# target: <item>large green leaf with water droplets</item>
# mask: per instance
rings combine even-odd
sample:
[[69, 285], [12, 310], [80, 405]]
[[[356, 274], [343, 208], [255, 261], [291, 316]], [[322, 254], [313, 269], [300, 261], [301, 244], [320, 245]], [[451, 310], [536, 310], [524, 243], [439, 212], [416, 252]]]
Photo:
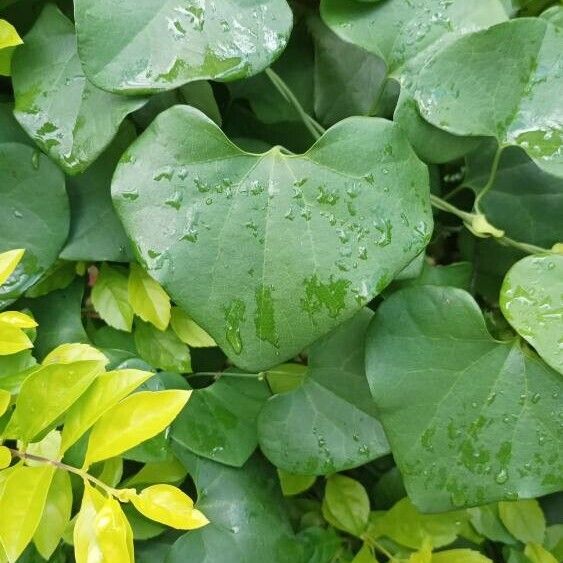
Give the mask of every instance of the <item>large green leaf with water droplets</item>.
[[67, 236], [69, 225], [69, 210], [63, 175], [48, 158], [28, 146], [15, 143], [2, 143], [0, 149], [0, 252], [18, 248], [26, 249], [25, 255], [15, 271], [0, 289], [0, 309], [16, 298], [40, 278], [43, 273], [54, 263]]
[[563, 374], [563, 255], [544, 255], [542, 256], [529, 256], [521, 260], [510, 269], [504, 280], [500, 297], [500, 304], [504, 315], [517, 332], [529, 342], [549, 365]]
[[436, 126], [458, 135], [493, 136], [501, 147], [516, 145], [524, 149], [537, 164], [549, 173], [563, 177], [563, 115], [559, 98], [563, 83], [563, 31], [544, 20], [531, 18], [514, 20], [496, 25], [489, 29], [465, 36], [441, 50], [421, 70], [416, 80], [415, 98], [423, 117]]
[[398, 126], [377, 118], [350, 118], [331, 128], [305, 155], [285, 155], [278, 146], [261, 155], [245, 153], [230, 142], [213, 122], [193, 108], [177, 106], [161, 114], [121, 159], [112, 184], [114, 204], [150, 275], [162, 284], [174, 301], [208, 332], [240, 368], [256, 371], [281, 363], [348, 318], [388, 284], [427, 244], [432, 226], [427, 170], [417, 159]]
[[309, 351], [309, 366], [303, 384], [294, 390], [276, 395], [267, 402], [260, 415], [258, 429], [260, 446], [265, 455], [278, 467], [292, 473], [304, 475], [328, 474], [358, 466], [389, 453], [389, 447], [381, 426], [376, 417], [376, 407], [370, 395], [365, 373], [364, 359], [365, 347], [365, 333], [372, 314], [367, 308], [314, 344]]
[[422, 511], [443, 511], [462, 506], [478, 505], [501, 499], [529, 498], [560, 490], [563, 485], [563, 459], [560, 447], [563, 431], [560, 422], [560, 397], [563, 393], [563, 378], [517, 341], [497, 342], [488, 333], [480, 308], [469, 294], [459, 289], [426, 286], [403, 289], [390, 296], [378, 309], [368, 332], [366, 364], [368, 379], [379, 414], [410, 498]]
[[128, 98], [114, 95], [99, 89], [85, 78], [78, 55], [74, 25], [53, 4], [47, 4], [32, 30], [26, 35], [24, 45], [16, 51], [12, 64], [14, 90], [16, 103], [15, 116], [26, 131], [42, 149], [46, 152], [69, 174], [76, 174], [85, 170], [99, 155], [110, 142], [117, 132], [120, 124], [126, 115], [142, 106], [147, 101], [142, 98]]
[[87, 76], [98, 86], [110, 91], [126, 93], [144, 93], [173, 89], [193, 80], [208, 79], [234, 80], [244, 78], [257, 73], [270, 65], [285, 47], [291, 30], [292, 14], [285, 0], [266, 0], [257, 3], [246, 0], [223, 0], [216, 2], [165, 0], [124, 0], [118, 3], [108, 0], [76, 0], [75, 5], [75, 16], [78, 33], [80, 56]]

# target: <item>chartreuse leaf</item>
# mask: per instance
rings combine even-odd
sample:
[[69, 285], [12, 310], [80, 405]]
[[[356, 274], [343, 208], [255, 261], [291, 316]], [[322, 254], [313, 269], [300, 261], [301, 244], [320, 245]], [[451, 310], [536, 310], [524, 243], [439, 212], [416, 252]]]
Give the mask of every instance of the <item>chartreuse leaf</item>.
[[[287, 44], [292, 24], [292, 13], [285, 0], [266, 0], [258, 4], [237, 0], [223, 0], [221, 4], [191, 3], [180, 5], [175, 1], [148, 0], [140, 11], [135, 0], [126, 0], [119, 5], [108, 1], [78, 0], [75, 5], [75, 14], [81, 59], [87, 76], [98, 86], [107, 90], [125, 93], [140, 93], [169, 90], [191, 81], [210, 78], [225, 80], [236, 80], [258, 73], [274, 61]], [[107, 27], [107, 13], [112, 12], [112, 27]]]
[[528, 560], [532, 563], [557, 563], [557, 559], [547, 550], [540, 544], [534, 543], [530, 543], [525, 546], [524, 553]]
[[216, 346], [215, 341], [181, 309], [178, 307], [173, 307], [171, 311], [171, 327], [181, 341], [187, 344], [191, 347], [201, 348], [202, 347], [211, 347]]
[[388, 284], [428, 243], [432, 222], [428, 199], [428, 174], [407, 143], [399, 127], [377, 118], [350, 118], [334, 126], [304, 155], [285, 155], [278, 147], [260, 155], [247, 153], [234, 146], [211, 120], [193, 108], [176, 106], [159, 115], [120, 161], [112, 186], [114, 204], [149, 271], [198, 325], [205, 329], [239, 367], [255, 372], [281, 363], [348, 318]]
[[40, 521], [47, 497], [50, 484], [55, 470], [54, 466], [28, 467], [22, 465], [13, 469], [5, 480], [0, 486], [0, 540], [5, 552], [7, 560], [11, 563], [16, 561], [32, 538]]
[[107, 264], [102, 264], [91, 294], [92, 303], [95, 309], [103, 320], [109, 325], [119, 330], [131, 332], [134, 314], [132, 306], [129, 302], [128, 283], [127, 272], [118, 267], [111, 266]]
[[[563, 120], [557, 109], [558, 92], [563, 82], [563, 73], [558, 62], [563, 45], [563, 31], [539, 18], [525, 18], [502, 23], [485, 30], [465, 36], [438, 52], [431, 61], [422, 68], [416, 80], [415, 98], [423, 117], [436, 126], [457, 135], [482, 135], [494, 137], [501, 147], [516, 145], [524, 149], [535, 162], [546, 171], [558, 176], [563, 176]], [[479, 96], [472, 86], [479, 81]]]
[[25, 329], [33, 328], [37, 326], [37, 322], [33, 318], [26, 314], [19, 311], [7, 311], [3, 312], [0, 312], [0, 325], [4, 324], [18, 328]]
[[453, 549], [434, 553], [432, 554], [431, 563], [490, 563], [491, 559], [487, 557], [480, 552], [468, 549]]
[[117, 404], [153, 375], [153, 373], [134, 369], [123, 369], [112, 371], [99, 375], [88, 389], [72, 406], [66, 414], [62, 435], [61, 453], [65, 451], [73, 444], [102, 416], [111, 408]]
[[130, 271], [128, 281], [128, 289], [129, 301], [135, 314], [139, 316], [144, 321], [152, 323], [158, 330], [164, 331], [168, 326], [170, 319], [170, 298], [159, 284], [138, 265], [134, 263], [130, 265]]
[[172, 426], [171, 437], [178, 447], [184, 447], [197, 454], [221, 463], [241, 467], [255, 450], [258, 443], [257, 428], [257, 418], [270, 394], [267, 384], [262, 380], [237, 377], [236, 373], [225, 373], [214, 383], [208, 387], [194, 390], [189, 403], [180, 414]]
[[12, 455], [10, 449], [5, 446], [0, 446], [0, 469], [4, 469], [10, 466], [10, 465], [12, 461]]
[[365, 334], [372, 315], [371, 311], [365, 309], [310, 347], [308, 371], [301, 385], [289, 392], [281, 392], [270, 399], [265, 405], [258, 420], [258, 436], [261, 449], [272, 463], [288, 472], [306, 475], [319, 475], [332, 473], [360, 465], [389, 453], [389, 445], [376, 415], [376, 407], [370, 395], [365, 373]]
[[100, 370], [102, 370], [109, 361], [107, 357], [102, 352], [87, 344], [75, 343], [66, 343], [58, 346], [46, 355], [42, 362], [43, 365], [58, 364], [69, 364], [81, 361], [95, 361], [100, 363]]
[[185, 530], [197, 529], [209, 523], [206, 517], [198, 510], [194, 508], [192, 499], [179, 489], [171, 485], [165, 484], [156, 484], [143, 489], [139, 494], [131, 496], [130, 500], [137, 510], [148, 518], [164, 524], [173, 528]]
[[500, 304], [503, 314], [516, 331], [531, 344], [546, 362], [563, 375], [563, 255], [539, 255], [526, 257], [515, 264], [506, 275], [500, 292]]
[[10, 436], [16, 437], [25, 443], [33, 441], [33, 438], [56, 423], [59, 418], [84, 392], [96, 377], [104, 369], [100, 361], [87, 360], [66, 364], [51, 364], [43, 366], [33, 371], [23, 383], [16, 401], [16, 408], [5, 432]]
[[498, 506], [500, 518], [507, 529], [515, 538], [523, 543], [535, 543], [542, 544], [544, 540], [546, 527], [545, 517], [541, 508], [537, 500], [532, 499], [513, 502], [499, 502]]
[[99, 89], [86, 79], [83, 73], [77, 49], [75, 31], [72, 22], [64, 16], [54, 4], [47, 4], [33, 28], [25, 37], [25, 43], [16, 53], [12, 62], [15, 102], [15, 115], [22, 126], [43, 151], [47, 152], [68, 174], [76, 174], [85, 170], [99, 155], [115, 136], [122, 120], [130, 113], [144, 104], [146, 100], [142, 98], [127, 98], [114, 95]]
[[183, 481], [186, 475], [187, 471], [183, 465], [174, 456], [165, 461], [148, 463], [143, 466], [141, 470], [126, 481], [125, 486], [129, 487], [158, 483], [179, 483]]
[[70, 520], [73, 496], [69, 474], [68, 472], [60, 470], [54, 473], [48, 492], [42, 516], [33, 537], [34, 543], [41, 556], [48, 561], [58, 545], [65, 530]]
[[151, 438], [169, 426], [173, 420], [188, 401], [191, 391], [177, 390], [166, 390], [164, 391], [144, 391], [136, 393], [126, 398], [105, 412], [93, 426], [89, 439], [84, 466], [87, 467], [93, 463], [118, 455]]
[[25, 249], [18, 249], [12, 250], [6, 252], [0, 253], [0, 285], [4, 284], [4, 282], [8, 279], [15, 269], [21, 260], [25, 252]]
[[23, 43], [15, 28], [6, 20], [0, 19], [0, 75], [9, 76], [11, 68], [11, 61], [15, 47]]
[[290, 496], [299, 494], [309, 489], [316, 481], [316, 476], [312, 475], [312, 476], [292, 474], [281, 469], [277, 469], [280, 485], [284, 496]]
[[85, 483], [83, 500], [76, 521], [73, 534], [74, 552], [77, 563], [89, 563], [93, 560], [108, 561], [113, 561], [121, 563], [134, 563], [133, 546], [133, 538], [131, 528], [120, 507], [118, 502], [111, 497], [105, 497], [89, 484]]
[[471, 296], [460, 289], [426, 286], [401, 290], [391, 295], [378, 309], [368, 333], [366, 362], [368, 378], [381, 420], [410, 497], [418, 508], [424, 511], [450, 510], [455, 507], [482, 504], [501, 499], [527, 498], [559, 490], [563, 484], [563, 462], [557, 439], [562, 430], [558, 420], [559, 397], [563, 391], [561, 376], [542, 362], [536, 355], [521, 347], [517, 341], [496, 342], [488, 332], [481, 312]]
[[33, 347], [33, 344], [29, 338], [23, 330], [11, 324], [2, 322], [0, 321], [0, 356], [14, 354]]
[[0, 252], [17, 248], [25, 248], [25, 254], [17, 268], [0, 288], [0, 309], [17, 298], [40, 278], [45, 271], [55, 262], [67, 236], [69, 223], [68, 202], [62, 173], [47, 157], [22, 144], [12, 143], [2, 143], [0, 147], [0, 202]]
[[10, 404], [11, 400], [11, 394], [10, 392], [3, 389], [0, 389], [0, 416], [2, 416], [7, 410]]
[[370, 509], [368, 496], [363, 485], [359, 482], [343, 475], [336, 474], [328, 477], [322, 507], [323, 515], [328, 522], [335, 527], [345, 531], [357, 537], [361, 536], [367, 527]]

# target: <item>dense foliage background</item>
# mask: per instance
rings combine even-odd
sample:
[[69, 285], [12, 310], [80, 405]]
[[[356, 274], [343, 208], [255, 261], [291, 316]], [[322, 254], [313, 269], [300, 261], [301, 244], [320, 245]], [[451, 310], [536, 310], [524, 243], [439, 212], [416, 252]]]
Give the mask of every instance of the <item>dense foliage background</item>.
[[261, 563], [266, 562], [554, 563], [563, 560], [563, 384], [563, 5], [553, 0], [262, 0], [119, 0], [0, 0], [0, 503], [0, 561]]

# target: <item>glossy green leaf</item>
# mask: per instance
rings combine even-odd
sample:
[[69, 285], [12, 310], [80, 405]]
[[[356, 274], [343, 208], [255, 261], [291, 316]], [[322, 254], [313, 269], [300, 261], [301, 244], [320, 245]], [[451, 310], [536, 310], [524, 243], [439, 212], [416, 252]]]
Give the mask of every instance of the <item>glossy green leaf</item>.
[[309, 368], [302, 384], [290, 392], [277, 394], [266, 403], [259, 417], [258, 434], [261, 449], [274, 465], [291, 473], [310, 475], [328, 474], [358, 466], [389, 453], [389, 445], [377, 417], [376, 407], [370, 395], [365, 373], [365, 334], [372, 315], [371, 311], [365, 309], [331, 333], [312, 345], [309, 351]]
[[503, 314], [516, 331], [531, 344], [545, 361], [563, 375], [563, 255], [538, 255], [527, 257], [521, 260], [510, 269], [504, 280], [500, 296], [500, 304]]
[[330, 476], [327, 480], [325, 494], [323, 501], [323, 515], [333, 526], [357, 537], [361, 537], [368, 524], [369, 510], [369, 498], [362, 484], [355, 480], [339, 474]]
[[[563, 120], [557, 110], [558, 91], [563, 83], [563, 73], [557, 64], [563, 45], [563, 31], [540, 19], [520, 19], [496, 25], [489, 29], [465, 36], [440, 51], [421, 71], [416, 81], [415, 97], [423, 117], [436, 126], [458, 135], [482, 135], [495, 137], [501, 147], [516, 145], [524, 149], [535, 162], [546, 171], [563, 177], [563, 161], [562, 140]], [[479, 81], [478, 96], [474, 86]]]
[[226, 373], [216, 382], [207, 388], [194, 390], [189, 403], [176, 420], [172, 428], [171, 436], [177, 448], [183, 447], [199, 455], [225, 464], [241, 467], [251, 455], [258, 444], [257, 427], [257, 417], [270, 394], [266, 383], [257, 379], [238, 377], [236, 373]]
[[498, 506], [500, 518], [507, 529], [515, 538], [523, 543], [530, 543], [530, 542], [542, 544], [544, 540], [546, 527], [545, 517], [541, 508], [537, 500], [533, 499], [510, 502], [500, 502]]
[[145, 381], [154, 375], [150, 372], [133, 369], [122, 369], [100, 374], [79, 400], [75, 402], [66, 415], [63, 429], [61, 451], [65, 451], [74, 443], [103, 415], [110, 409], [126, 397]]
[[410, 497], [418, 508], [424, 511], [438, 511], [502, 500], [531, 497], [557, 490], [562, 487], [563, 463], [557, 437], [561, 432], [557, 411], [563, 383], [560, 376], [532, 353], [520, 347], [517, 341], [497, 342], [489, 335], [479, 308], [470, 295], [459, 289], [427, 286], [404, 289], [393, 294], [379, 308], [368, 332], [367, 355], [367, 375], [380, 417]]
[[144, 98], [127, 98], [114, 95], [99, 89], [85, 78], [78, 55], [74, 25], [52, 4], [47, 4], [32, 30], [25, 37], [25, 43], [16, 53], [12, 62], [14, 91], [16, 100], [15, 115], [22, 126], [43, 151], [47, 152], [68, 174], [76, 174], [85, 170], [100, 154], [115, 135], [122, 120], [130, 113], [145, 103]]
[[439, 265], [432, 266], [426, 261], [419, 275], [411, 279], [397, 281], [391, 286], [406, 287], [424, 285], [432, 285], [456, 287], [468, 291], [471, 289], [473, 270], [471, 262], [458, 262], [443, 266]]
[[491, 540], [508, 544], [515, 544], [516, 540], [505, 527], [500, 518], [498, 507], [498, 503], [494, 503], [468, 509], [468, 512], [471, 524], [479, 534]]
[[[48, 158], [27, 146], [14, 143], [0, 144], [0, 199], [2, 203], [0, 210], [0, 252], [25, 247], [25, 255], [13, 274], [0, 288], [0, 308], [17, 298], [40, 278], [43, 273], [54, 263], [67, 236], [69, 223], [68, 202], [64, 186], [64, 179], [62, 174]], [[43, 189], [37, 190], [39, 184]]]
[[95, 309], [103, 320], [109, 325], [117, 329], [131, 332], [132, 328], [134, 313], [129, 301], [128, 284], [128, 277], [126, 271], [106, 264], [102, 264], [91, 294], [92, 303]]
[[136, 393], [126, 398], [105, 412], [94, 425], [90, 434], [85, 462], [85, 466], [116, 456], [157, 434], [168, 427], [189, 399], [191, 391], [169, 390], [152, 392], [146, 391]]
[[[98, 86], [107, 90], [125, 93], [140, 93], [169, 90], [191, 81], [205, 79], [237, 80], [256, 73], [267, 67], [285, 47], [292, 24], [291, 11], [285, 0], [266, 0], [258, 5], [240, 0], [223, 0], [220, 5], [195, 3], [183, 5], [170, 1], [146, 0], [140, 10], [134, 0], [126, 0], [118, 5], [108, 1], [76, 0], [75, 11], [80, 54], [86, 75]], [[112, 26], [107, 26], [107, 13], [112, 13]]]
[[174, 446], [179, 458], [185, 465], [195, 482], [198, 492], [197, 508], [202, 511], [211, 523], [198, 530], [188, 532], [175, 542], [167, 558], [168, 563], [183, 563], [188, 559], [205, 563], [212, 563], [224, 560], [228, 553], [229, 563], [294, 563], [302, 560], [301, 547], [292, 530], [276, 476], [272, 468], [258, 455], [251, 457], [242, 468], [233, 468], [196, 456], [185, 449]]
[[70, 520], [73, 496], [69, 474], [65, 471], [59, 470], [54, 473], [48, 492], [42, 516], [38, 526], [34, 534], [33, 539], [35, 545], [40, 554], [48, 561], [57, 547], [66, 528]]
[[145, 321], [152, 323], [159, 331], [164, 331], [168, 326], [170, 319], [170, 299], [166, 293], [153, 278], [149, 275], [137, 264], [131, 264], [128, 285], [129, 301], [136, 315]]
[[41, 297], [53, 291], [67, 288], [77, 275], [76, 264], [58, 259], [43, 275], [38, 282], [25, 293], [25, 296], [31, 298]]
[[40, 467], [30, 467], [20, 466], [14, 469], [0, 486], [0, 540], [5, 551], [6, 559], [11, 563], [15, 563], [27, 545], [31, 540], [39, 524], [46, 500], [51, 480], [55, 471], [54, 467], [44, 465]]
[[[262, 155], [247, 154], [230, 143], [216, 125], [196, 110], [175, 106], [161, 115], [122, 158], [112, 188], [115, 205], [151, 275], [163, 284], [177, 304], [207, 331], [238, 366], [253, 372], [283, 362], [351, 316], [392, 280], [428, 243], [432, 221], [428, 208], [428, 174], [404, 139], [400, 130], [388, 121], [372, 118], [350, 118], [332, 128], [304, 155], [285, 155], [277, 147]], [[238, 288], [249, 288], [243, 296]], [[358, 143], [366, 149], [358, 152]]]

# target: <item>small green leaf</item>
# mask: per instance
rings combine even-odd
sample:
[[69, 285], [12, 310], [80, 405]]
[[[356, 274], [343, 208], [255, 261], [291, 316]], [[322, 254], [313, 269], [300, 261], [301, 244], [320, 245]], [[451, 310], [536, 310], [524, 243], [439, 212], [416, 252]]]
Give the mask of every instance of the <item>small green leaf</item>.
[[534, 543], [530, 543], [525, 546], [524, 553], [525, 555], [531, 563], [557, 563], [557, 559], [548, 551], [540, 544]]
[[182, 310], [178, 307], [173, 307], [171, 311], [171, 326], [173, 330], [180, 339], [191, 347], [199, 348], [202, 347], [211, 347], [216, 346], [215, 341]]
[[533, 499], [511, 502], [499, 502], [498, 506], [500, 518], [507, 529], [515, 538], [523, 543], [533, 543], [542, 544], [544, 540], [546, 527], [545, 517], [541, 508], [537, 500]]
[[490, 563], [491, 559], [477, 551], [468, 549], [455, 549], [451, 550], [443, 551], [432, 554], [431, 563]]
[[128, 284], [127, 273], [117, 267], [113, 267], [107, 264], [102, 264], [97, 278], [92, 290], [91, 297], [93, 306], [103, 320], [109, 325], [119, 330], [131, 332], [134, 313], [129, 301]]
[[317, 477], [313, 475], [298, 475], [289, 473], [281, 469], [277, 469], [278, 476], [280, 481], [281, 488], [284, 496], [291, 496], [299, 494], [309, 489], [316, 481]]
[[150, 323], [163, 332], [168, 326], [171, 314], [170, 299], [166, 293], [160, 285], [138, 265], [134, 263], [130, 265], [130, 272], [128, 282], [128, 287], [129, 301], [135, 313], [143, 320]]

